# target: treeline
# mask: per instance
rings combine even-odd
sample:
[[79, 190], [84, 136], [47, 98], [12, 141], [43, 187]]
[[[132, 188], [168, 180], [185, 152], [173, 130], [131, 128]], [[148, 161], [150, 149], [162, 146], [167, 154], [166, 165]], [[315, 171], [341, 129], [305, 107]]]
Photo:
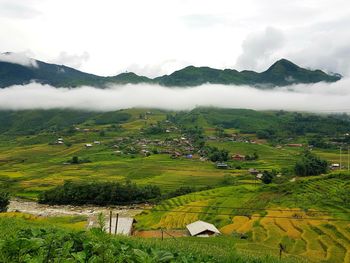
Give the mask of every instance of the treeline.
[[81, 205], [85, 204], [104, 205], [114, 204], [115, 205], [120, 205], [138, 203], [150, 201], [161, 197], [161, 192], [159, 187], [153, 185], [139, 186], [129, 181], [125, 183], [111, 182], [87, 183], [66, 181], [64, 184], [44, 192], [39, 195], [39, 203], [52, 204], [64, 204]]
[[210, 186], [199, 187], [185, 186], [180, 187], [172, 191], [162, 194], [160, 189], [158, 186], [152, 185], [139, 186], [131, 181], [126, 181], [125, 183], [113, 182], [79, 182], [65, 181], [63, 185], [57, 186], [40, 194], [39, 197], [39, 203], [55, 205], [53, 204], [64, 205], [70, 204], [73, 205], [82, 205], [86, 204], [101, 205], [126, 205], [147, 202], [155, 202], [199, 191], [211, 189]]
[[[202, 126], [203, 122], [210, 125], [227, 129], [233, 128], [239, 130], [240, 133], [255, 133], [259, 138], [277, 142], [286, 142], [292, 137], [305, 136], [311, 134], [317, 134], [323, 136], [331, 136], [344, 134], [349, 132], [350, 128], [350, 116], [345, 114], [331, 115], [321, 115], [313, 114], [282, 111], [270, 112], [236, 109], [201, 108], [197, 108], [189, 112], [179, 112], [167, 118], [180, 125], [187, 127], [196, 126]], [[216, 129], [216, 137], [222, 135], [223, 129]]]

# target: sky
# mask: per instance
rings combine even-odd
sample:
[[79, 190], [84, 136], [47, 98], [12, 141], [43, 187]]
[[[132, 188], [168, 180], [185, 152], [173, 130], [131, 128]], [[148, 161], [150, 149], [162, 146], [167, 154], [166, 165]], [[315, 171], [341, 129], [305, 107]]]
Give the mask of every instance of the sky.
[[283, 57], [307, 68], [317, 68], [330, 72], [336, 72], [346, 76], [350, 76], [350, 0], [247, 0], [243, 1], [221, 0], [130, 0], [126, 1], [112, 0], [0, 0], [0, 52], [14, 52], [48, 62], [68, 65], [83, 71], [105, 76], [130, 71], [151, 77], [167, 74], [189, 65], [223, 68], [249, 69], [259, 71], [263, 71], [275, 61]]

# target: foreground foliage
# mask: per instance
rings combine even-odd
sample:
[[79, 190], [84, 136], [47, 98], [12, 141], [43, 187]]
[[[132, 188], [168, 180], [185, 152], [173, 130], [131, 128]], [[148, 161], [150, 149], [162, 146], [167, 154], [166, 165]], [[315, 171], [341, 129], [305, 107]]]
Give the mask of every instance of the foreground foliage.
[[90, 232], [84, 231], [77, 232], [54, 228], [50, 226], [37, 226], [19, 219], [9, 218], [0, 218], [0, 262], [126, 262], [150, 262], [238, 262], [277, 262], [273, 259], [260, 259], [238, 256], [233, 249], [228, 255], [223, 255], [219, 256], [214, 250], [210, 252], [215, 255], [209, 255], [210, 251], [201, 250], [200, 246], [196, 247], [195, 242], [186, 243], [186, 248], [182, 249], [182, 241], [172, 242], [161, 242], [141, 240], [137, 239], [121, 237], [112, 237], [105, 233], [99, 229], [92, 229]]

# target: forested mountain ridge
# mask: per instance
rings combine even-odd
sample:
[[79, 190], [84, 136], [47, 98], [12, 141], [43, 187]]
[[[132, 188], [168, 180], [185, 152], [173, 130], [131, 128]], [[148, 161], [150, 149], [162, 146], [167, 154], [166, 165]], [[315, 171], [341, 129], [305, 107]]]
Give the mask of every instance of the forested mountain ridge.
[[4, 88], [9, 86], [26, 84], [34, 81], [39, 83], [51, 85], [57, 87], [76, 87], [85, 85], [103, 88], [110, 84], [129, 84], [148, 83], [171, 87], [173, 86], [186, 87], [196, 86], [208, 83], [214, 84], [231, 85], [250, 85], [262, 88], [270, 88], [278, 86], [286, 86], [292, 84], [304, 83], [331, 82], [338, 81], [342, 76], [338, 74], [331, 75], [319, 70], [311, 70], [302, 68], [284, 58], [275, 63], [265, 71], [260, 73], [246, 70], [240, 72], [233, 69], [216, 69], [208, 67], [201, 67], [189, 66], [174, 72], [169, 75], [160, 76], [153, 79], [130, 72], [121, 73], [115, 76], [105, 77], [95, 75], [83, 72], [67, 66], [46, 63], [38, 60], [32, 60], [36, 66], [26, 66], [9, 62], [0, 61], [0, 88]]

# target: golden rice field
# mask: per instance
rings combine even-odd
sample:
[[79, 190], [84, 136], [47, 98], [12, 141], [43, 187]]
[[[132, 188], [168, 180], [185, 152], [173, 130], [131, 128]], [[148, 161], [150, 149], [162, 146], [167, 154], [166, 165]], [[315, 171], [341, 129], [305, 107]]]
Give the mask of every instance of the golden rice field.
[[[325, 212], [321, 206], [316, 206], [307, 210], [297, 207], [272, 205], [275, 201], [271, 201], [268, 196], [288, 204], [288, 200], [284, 200], [282, 196], [277, 196], [270, 193], [261, 193], [259, 186], [248, 185], [224, 187], [178, 197], [165, 201], [150, 211], [146, 211], [137, 217], [138, 222], [137, 226], [140, 230], [165, 228], [169, 230], [184, 229], [187, 224], [199, 220], [210, 222], [217, 226], [224, 236], [236, 237], [235, 248], [242, 253], [278, 255], [280, 243], [285, 246], [284, 255], [302, 260], [306, 259], [312, 262], [349, 262], [350, 250], [350, 221], [348, 209], [338, 207], [338, 213], [343, 217], [334, 217], [337, 213]], [[323, 180], [306, 180], [305, 188], [312, 191], [317, 195], [317, 191], [324, 191], [320, 186], [327, 185], [329, 190], [342, 183], [337, 177]], [[249, 207], [250, 204], [251, 209], [239, 210], [240, 207]], [[302, 203], [300, 198], [299, 203], [303, 205], [308, 203]], [[266, 199], [265, 204], [261, 199]], [[266, 209], [262, 209], [265, 205]]]

